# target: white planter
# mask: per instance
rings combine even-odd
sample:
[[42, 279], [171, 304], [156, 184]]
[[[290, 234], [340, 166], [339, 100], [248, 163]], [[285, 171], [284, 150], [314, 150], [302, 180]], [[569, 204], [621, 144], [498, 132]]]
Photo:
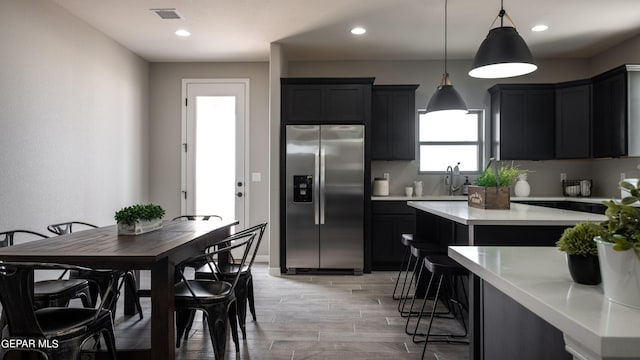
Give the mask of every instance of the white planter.
[[118, 223], [118, 235], [136, 235], [156, 230], [162, 228], [162, 219], [155, 219], [153, 220], [145, 220], [137, 221], [134, 225], [130, 225], [122, 223]]
[[640, 309], [640, 261], [633, 250], [617, 251], [613, 249], [613, 243], [602, 241], [597, 236], [594, 240], [597, 242], [598, 252], [604, 294], [610, 301], [634, 308]]

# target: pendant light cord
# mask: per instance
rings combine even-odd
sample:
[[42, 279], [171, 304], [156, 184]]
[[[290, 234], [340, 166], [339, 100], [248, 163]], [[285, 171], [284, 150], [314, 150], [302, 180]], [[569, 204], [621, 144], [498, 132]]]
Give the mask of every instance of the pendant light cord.
[[447, 12], [447, 8], [448, 0], [445, 0], [445, 17], [444, 21], [445, 25], [444, 38], [444, 72], [442, 75], [440, 83], [438, 88], [442, 88], [443, 85], [449, 85], [451, 84], [447, 68], [447, 59], [448, 61], [447, 52], [447, 17], [448, 19]]
[[449, 77], [448, 76], [447, 65], [447, 27], [448, 29], [447, 22], [447, 17], [448, 19], [447, 11], [448, 5], [447, 7], [448, 1], [449, 0], [445, 0], [445, 32], [444, 30], [445, 38], [444, 46], [445, 54], [445, 59], [444, 57], [445, 63], [445, 76]]
[[515, 23], [513, 21], [504, 9], [503, 4], [504, 0], [501, 0], [501, 8], [498, 15], [495, 18], [493, 22], [492, 22], [490, 26], [490, 30], [499, 18], [500, 18], [500, 27], [504, 27], [504, 20], [505, 16], [506, 18], [511, 24], [514, 28], [516, 27]]

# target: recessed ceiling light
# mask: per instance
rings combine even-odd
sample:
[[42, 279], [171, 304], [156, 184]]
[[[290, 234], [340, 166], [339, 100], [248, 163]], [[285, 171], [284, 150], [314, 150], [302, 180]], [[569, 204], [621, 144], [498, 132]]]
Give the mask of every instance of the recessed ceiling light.
[[187, 37], [191, 35], [190, 32], [184, 29], [180, 29], [180, 30], [175, 31], [176, 36]]
[[545, 31], [549, 28], [548, 27], [547, 25], [540, 24], [542, 25], [537, 25], [530, 29], [535, 32], [540, 32]]
[[362, 35], [366, 33], [366, 29], [362, 27], [355, 27], [351, 29], [351, 33], [355, 35]]

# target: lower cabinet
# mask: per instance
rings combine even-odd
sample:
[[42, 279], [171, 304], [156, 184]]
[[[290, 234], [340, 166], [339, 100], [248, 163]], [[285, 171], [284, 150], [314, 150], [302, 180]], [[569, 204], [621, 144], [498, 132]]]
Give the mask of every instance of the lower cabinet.
[[576, 202], [570, 201], [529, 201], [525, 200], [516, 202], [529, 205], [541, 206], [560, 209], [567, 210], [577, 211], [604, 215], [607, 208], [605, 205], [597, 203]]
[[413, 208], [407, 206], [406, 201], [372, 201], [372, 270], [398, 270], [400, 269], [406, 248], [400, 242], [401, 234], [406, 233], [414, 233], [415, 229], [415, 212]]

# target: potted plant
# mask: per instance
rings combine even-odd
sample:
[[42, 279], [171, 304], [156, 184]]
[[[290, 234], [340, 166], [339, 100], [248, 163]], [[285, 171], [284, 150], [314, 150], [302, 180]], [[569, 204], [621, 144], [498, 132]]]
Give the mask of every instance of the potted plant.
[[579, 223], [572, 227], [565, 229], [559, 240], [555, 243], [558, 249], [566, 253], [568, 267], [571, 276], [574, 282], [587, 285], [598, 285], [601, 281], [601, 277], [598, 259], [598, 251], [597, 246], [593, 239], [599, 234], [599, 230], [590, 223]]
[[161, 206], [150, 203], [144, 205], [138, 204], [123, 208], [115, 213], [114, 217], [118, 226], [118, 233], [125, 235], [134, 235], [155, 230], [162, 227], [162, 218], [165, 214], [165, 210]]
[[496, 161], [493, 168], [487, 167], [479, 177], [475, 180], [474, 185], [469, 185], [468, 205], [474, 207], [485, 209], [510, 209], [510, 187], [515, 182], [519, 175], [529, 173], [529, 170], [519, 169], [514, 163], [497, 165]]
[[635, 185], [624, 181], [619, 183], [619, 187], [628, 191], [630, 195], [618, 201], [610, 200], [603, 202], [607, 207], [605, 214], [608, 219], [599, 224], [599, 236], [594, 238], [597, 244], [603, 283], [604, 293], [611, 301], [640, 309], [640, 208], [637, 203], [640, 199], [640, 189]]

